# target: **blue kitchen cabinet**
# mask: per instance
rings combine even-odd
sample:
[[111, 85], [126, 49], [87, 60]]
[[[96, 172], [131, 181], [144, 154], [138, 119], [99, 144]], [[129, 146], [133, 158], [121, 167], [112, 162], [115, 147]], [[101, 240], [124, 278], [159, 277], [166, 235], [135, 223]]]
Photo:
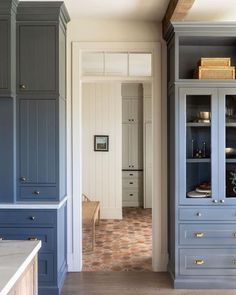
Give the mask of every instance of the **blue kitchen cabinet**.
[[175, 288], [198, 289], [202, 288], [215, 289], [227, 289], [236, 288], [236, 139], [236, 80], [204, 80], [196, 79], [194, 73], [198, 66], [201, 57], [226, 57], [231, 59], [232, 66], [236, 66], [236, 27], [232, 24], [217, 24], [187, 23], [172, 23], [166, 36], [168, 50], [168, 162], [169, 236], [169, 243], [168, 247], [169, 257], [168, 268]]

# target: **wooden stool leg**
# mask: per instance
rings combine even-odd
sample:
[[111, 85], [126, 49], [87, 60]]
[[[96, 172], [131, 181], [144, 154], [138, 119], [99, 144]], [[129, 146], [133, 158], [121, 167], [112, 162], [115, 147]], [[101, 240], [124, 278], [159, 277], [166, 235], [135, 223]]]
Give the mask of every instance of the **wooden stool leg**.
[[92, 249], [94, 252], [95, 246], [95, 220], [93, 220], [92, 227]]

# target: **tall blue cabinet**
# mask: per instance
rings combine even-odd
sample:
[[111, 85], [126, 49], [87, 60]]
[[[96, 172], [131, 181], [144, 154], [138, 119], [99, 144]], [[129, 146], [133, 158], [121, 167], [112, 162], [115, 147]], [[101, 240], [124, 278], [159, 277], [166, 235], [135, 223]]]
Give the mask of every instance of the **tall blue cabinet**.
[[67, 201], [66, 192], [66, 27], [69, 20], [69, 15], [63, 2], [20, 2], [13, 0], [2, 0], [0, 4], [0, 153], [0, 175], [1, 179], [0, 190], [0, 239], [25, 240], [34, 240], [38, 239], [42, 241], [42, 247], [39, 254], [39, 295], [59, 295], [61, 290], [67, 270], [66, 245], [66, 205]]
[[168, 127], [169, 141], [168, 145], [169, 187], [169, 270], [175, 288], [190, 288], [194, 289], [207, 288], [211, 289], [228, 288], [236, 288], [236, 80], [199, 80], [194, 78], [194, 72], [201, 57], [231, 57], [232, 66], [236, 66], [236, 25], [229, 23], [184, 23], [173, 23], [166, 36], [168, 47]]

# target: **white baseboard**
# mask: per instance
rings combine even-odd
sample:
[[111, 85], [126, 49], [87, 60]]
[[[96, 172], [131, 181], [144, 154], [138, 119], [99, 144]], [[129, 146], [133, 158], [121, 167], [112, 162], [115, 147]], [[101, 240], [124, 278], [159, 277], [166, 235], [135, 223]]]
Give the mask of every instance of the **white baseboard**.
[[136, 201], [131, 202], [127, 201], [128, 202], [124, 201], [122, 204], [123, 207], [141, 207], [143, 204], [142, 203], [137, 201], [135, 202]]
[[101, 206], [101, 219], [122, 219], [122, 208], [102, 208]]
[[167, 271], [168, 261], [168, 257], [169, 259], [168, 253], [162, 253], [161, 257], [159, 258], [162, 258], [157, 261], [155, 261], [154, 256], [152, 262], [152, 267], [154, 272], [165, 272]]

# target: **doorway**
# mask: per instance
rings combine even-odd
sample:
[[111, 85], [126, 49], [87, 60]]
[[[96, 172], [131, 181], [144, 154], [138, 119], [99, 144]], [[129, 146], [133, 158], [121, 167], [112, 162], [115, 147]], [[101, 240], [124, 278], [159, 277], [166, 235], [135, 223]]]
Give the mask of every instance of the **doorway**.
[[119, 52], [132, 52], [137, 53], [148, 52], [152, 54], [153, 71], [150, 77], [126, 77], [126, 82], [134, 82], [153, 81], [153, 102], [152, 106], [153, 120], [153, 178], [155, 179], [152, 192], [153, 196], [153, 221], [153, 227], [152, 229], [153, 235], [152, 247], [153, 251], [153, 271], [161, 271], [166, 270], [167, 260], [167, 229], [166, 200], [165, 189], [163, 185], [166, 180], [162, 180], [164, 162], [162, 162], [162, 115], [161, 92], [161, 47], [159, 43], [144, 43], [140, 42], [136, 43], [129, 42], [125, 43], [114, 42], [110, 43], [98, 43], [74, 42], [72, 53], [73, 58], [72, 79], [72, 127], [73, 131], [72, 138], [72, 148], [73, 164], [72, 168], [73, 186], [73, 194], [68, 203], [68, 262], [70, 271], [80, 271], [82, 268], [82, 220], [81, 203], [82, 185], [82, 170], [81, 172], [82, 154], [81, 140], [82, 132], [81, 128], [82, 92], [82, 83], [98, 81], [123, 81], [124, 76], [105, 76], [87, 77], [83, 75], [82, 68], [82, 56], [84, 52], [99, 51], [103, 53], [107, 51]]
[[[152, 127], [151, 108], [152, 102], [151, 91], [152, 87], [151, 83], [136, 83], [104, 82], [82, 83], [82, 173], [83, 177], [82, 188], [84, 194], [90, 199], [90, 203], [84, 202], [83, 207], [99, 201], [101, 210], [101, 220], [95, 231], [95, 249], [91, 249], [93, 239], [92, 230], [87, 217], [83, 225], [83, 271], [152, 271], [152, 217], [151, 213], [152, 201], [152, 155], [151, 151], [152, 141]], [[109, 146], [105, 151], [96, 149], [95, 140], [98, 135], [100, 139], [109, 139]]]

